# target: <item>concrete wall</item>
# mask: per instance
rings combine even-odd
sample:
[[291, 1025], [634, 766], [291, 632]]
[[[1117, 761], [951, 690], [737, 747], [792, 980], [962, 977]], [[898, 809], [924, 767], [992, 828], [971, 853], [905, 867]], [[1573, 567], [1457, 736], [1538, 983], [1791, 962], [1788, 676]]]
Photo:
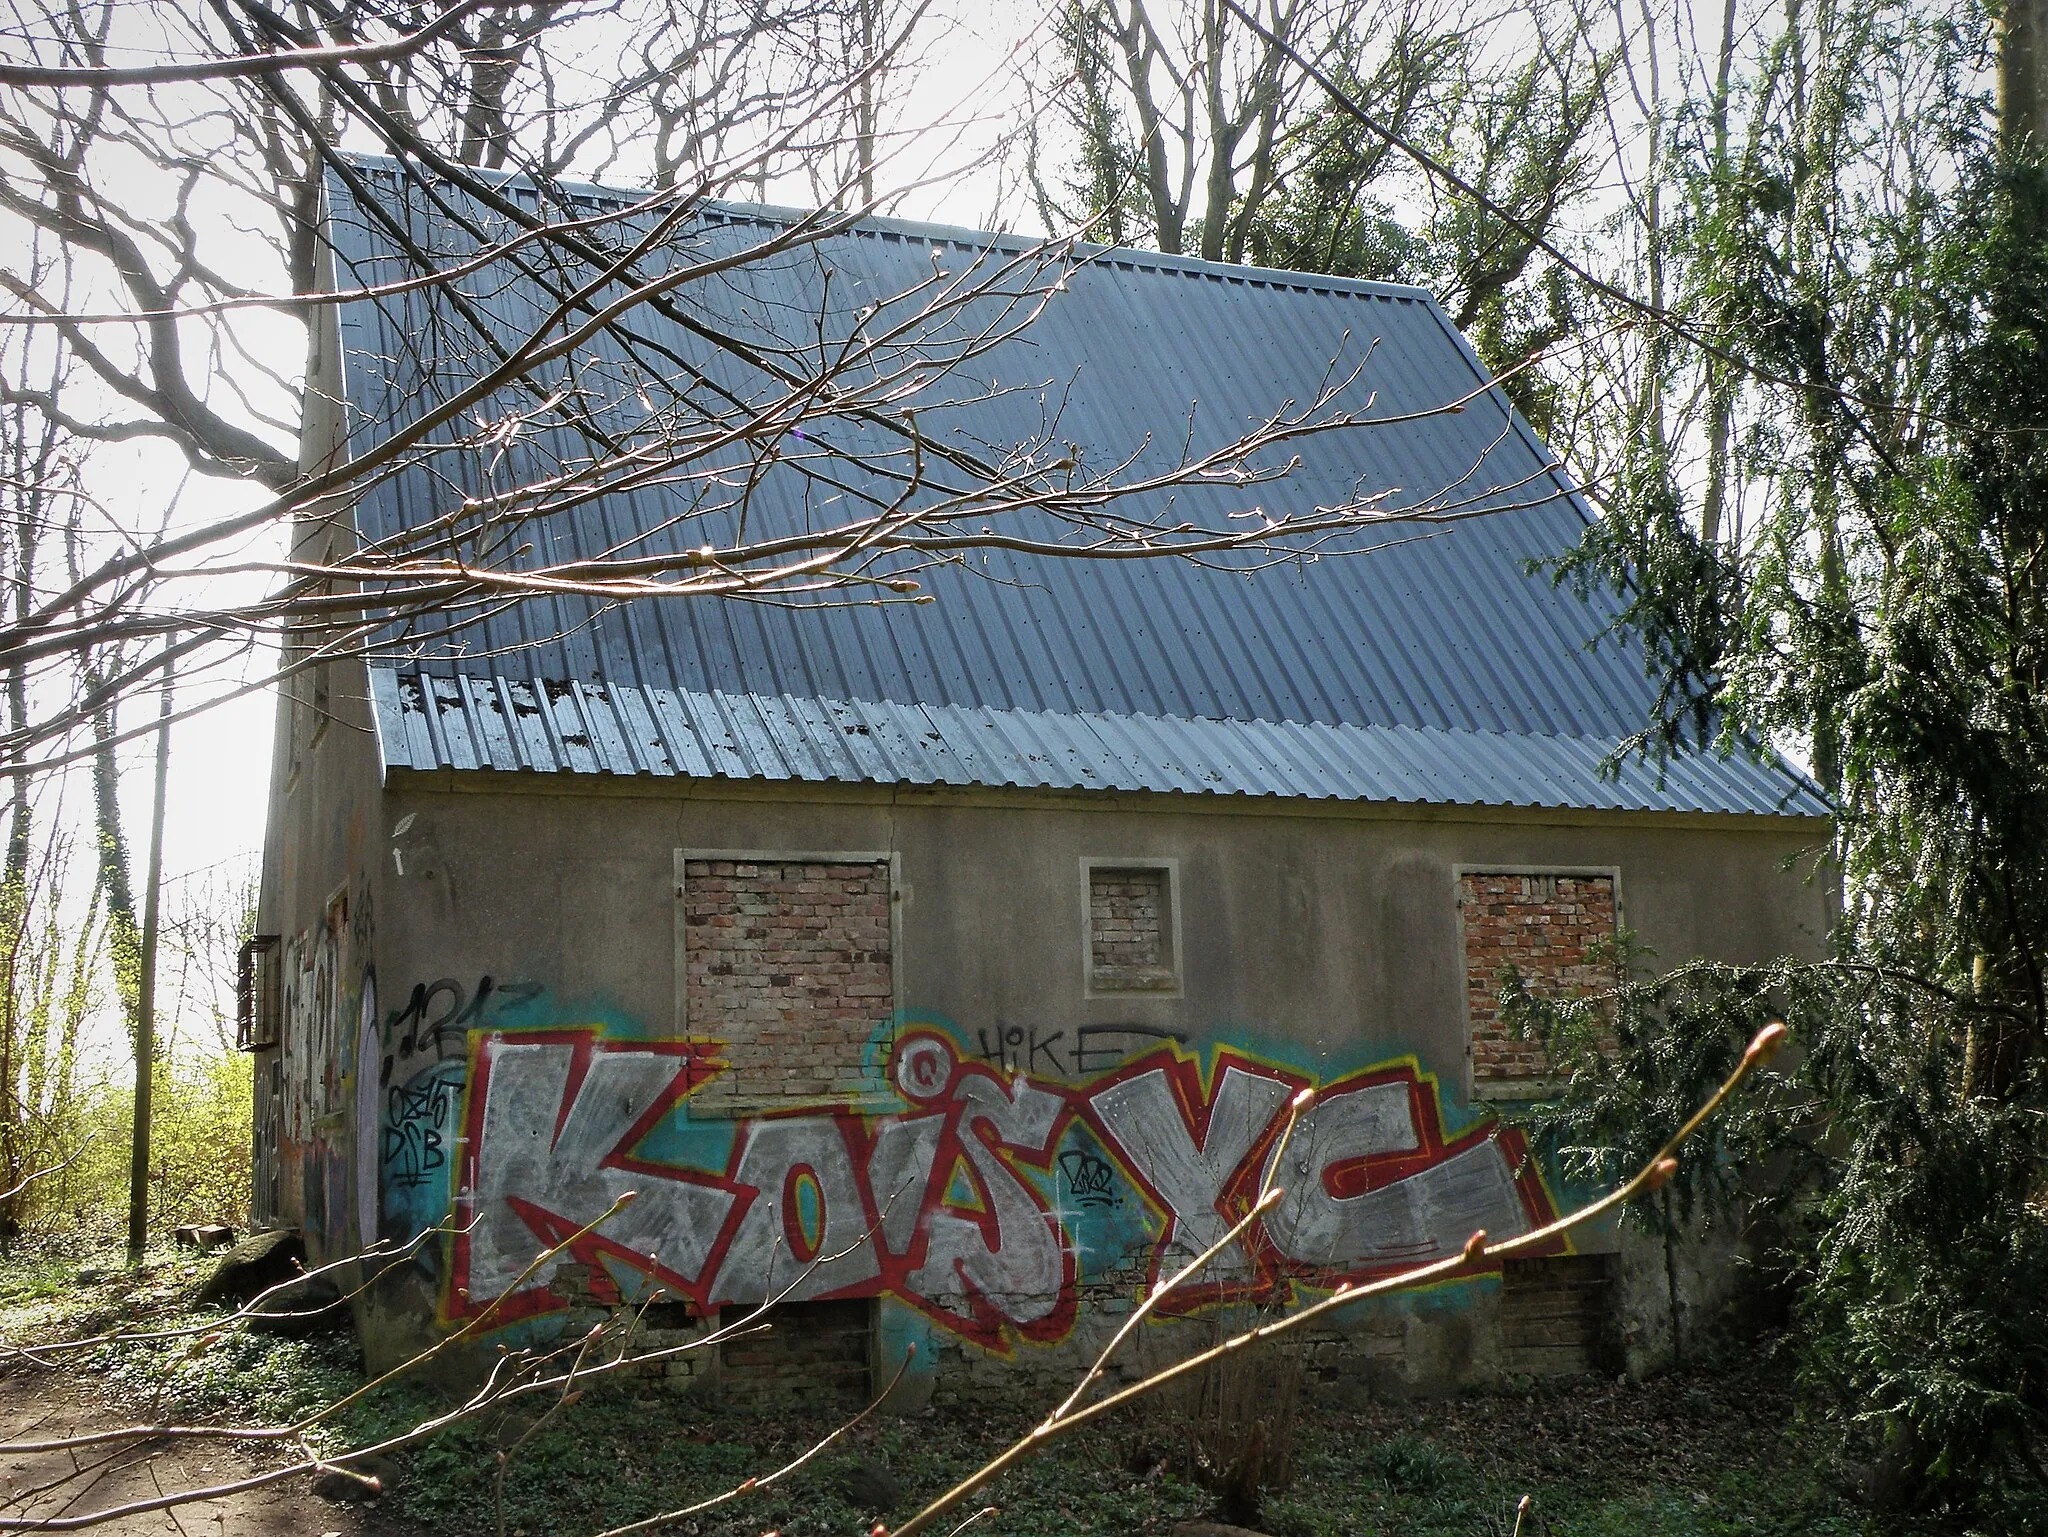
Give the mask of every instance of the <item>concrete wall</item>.
[[[1331, 815], [1328, 808], [1222, 801], [1198, 809], [1184, 799], [1006, 797], [814, 787], [751, 796], [701, 785], [694, 792], [569, 794], [481, 792], [491, 777], [397, 774], [384, 799], [385, 829], [413, 818], [399, 844], [424, 851], [415, 873], [392, 886], [402, 918], [378, 936], [387, 990], [446, 976], [536, 979], [559, 999], [598, 999], [621, 1014], [667, 1031], [676, 1019], [676, 850], [895, 851], [905, 926], [899, 1006], [934, 1012], [977, 1030], [1017, 1026], [1038, 1032], [1128, 1022], [1198, 1035], [1234, 1025], [1331, 1051], [1365, 1040], [1420, 1055], [1426, 1068], [1465, 1090], [1466, 1026], [1457, 872], [1463, 867], [1618, 870], [1622, 921], [1671, 965], [1693, 955], [1739, 960], [1814, 949], [1826, 930], [1825, 890], [1779, 865], [1821, 839], [1816, 823], [1735, 818], [1488, 816]], [[1084, 996], [1083, 858], [1176, 859], [1184, 986], [1179, 995]]]
[[307, 678], [294, 679], [281, 692], [271, 812], [273, 829], [266, 846], [257, 933], [279, 935], [282, 973], [277, 1045], [252, 1053], [256, 1187], [251, 1215], [258, 1225], [300, 1228], [315, 1257], [351, 1254], [375, 1227], [375, 1172], [361, 1185], [355, 1176], [367, 1153], [374, 1163], [377, 1084], [356, 1071], [359, 1050], [377, 1039], [373, 937], [376, 923], [371, 863], [380, 851], [378, 768], [360, 662], [335, 662], [326, 694], [327, 721], [316, 737]]
[[[358, 1048], [377, 1037], [373, 960], [375, 860], [384, 856], [380, 771], [363, 663], [355, 657], [319, 662], [320, 635], [303, 632], [288, 638], [285, 657], [292, 669], [279, 685], [268, 818], [256, 932], [280, 938], [281, 992], [276, 1045], [253, 1053], [255, 1223], [301, 1229], [316, 1259], [351, 1254], [375, 1228], [377, 1080], [357, 1073]], [[310, 470], [338, 449], [341, 429], [339, 351], [331, 309], [312, 325], [301, 461]], [[299, 559], [345, 558], [356, 546], [345, 506], [302, 516], [293, 527], [293, 553]]]
[[[1323, 1095], [1288, 1147], [1297, 1183], [1263, 1227], [1204, 1272], [1196, 1296], [1264, 1298], [1455, 1251], [1474, 1225], [1515, 1232], [1549, 1216], [1556, 1199], [1471, 1092], [1459, 877], [1470, 870], [1592, 870], [1615, 877], [1621, 920], [1671, 964], [1694, 954], [1740, 961], [1818, 949], [1829, 917], [1824, 889], [1779, 866], [1822, 838], [1818, 824], [1766, 819], [1463, 813], [1241, 801], [396, 775], [382, 797], [372, 849], [348, 841], [349, 865], [376, 871], [373, 977], [382, 1008], [379, 1083], [380, 1224], [406, 1238], [454, 1213], [476, 1227], [389, 1274], [365, 1323], [374, 1356], [391, 1360], [445, 1322], [496, 1306], [492, 1320], [542, 1332], [566, 1308], [657, 1283], [707, 1309], [756, 1300], [768, 1284], [881, 1298], [876, 1360], [886, 1371], [909, 1341], [960, 1377], [1037, 1360], [1059, 1373], [1178, 1252], [1203, 1248], [1254, 1189], [1294, 1088], [1315, 1083]], [[722, 1070], [717, 1044], [688, 1041], [677, 984], [679, 852], [889, 856], [897, 873], [892, 1007], [873, 1033], [870, 1092], [749, 1119], [701, 1092]], [[1498, 1371], [1497, 1274], [1474, 1276], [1355, 1321], [1390, 1385], [1445, 1385]], [[1169, 870], [1174, 986], [1090, 988], [1089, 862]], [[507, 1292], [545, 1233], [571, 1231], [630, 1188], [637, 1200], [590, 1242]]]

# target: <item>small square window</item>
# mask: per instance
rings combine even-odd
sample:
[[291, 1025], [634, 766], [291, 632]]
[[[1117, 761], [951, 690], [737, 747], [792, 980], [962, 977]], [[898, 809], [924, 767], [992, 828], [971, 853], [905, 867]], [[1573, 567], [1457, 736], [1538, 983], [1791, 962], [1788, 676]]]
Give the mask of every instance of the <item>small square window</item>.
[[1083, 861], [1087, 899], [1087, 935], [1084, 965], [1087, 993], [1176, 993], [1180, 990], [1178, 921], [1173, 861]]

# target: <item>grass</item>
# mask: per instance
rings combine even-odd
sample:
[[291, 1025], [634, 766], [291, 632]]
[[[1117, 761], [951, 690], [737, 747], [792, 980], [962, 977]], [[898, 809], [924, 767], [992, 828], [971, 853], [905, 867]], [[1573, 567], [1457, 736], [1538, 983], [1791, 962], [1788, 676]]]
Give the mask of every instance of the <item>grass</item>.
[[189, 1311], [186, 1300], [192, 1287], [210, 1270], [217, 1257], [190, 1250], [158, 1249], [147, 1252], [140, 1266], [129, 1270], [122, 1246], [111, 1244], [73, 1253], [22, 1246], [0, 1261], [0, 1340], [45, 1342], [99, 1333], [117, 1326], [141, 1329], [165, 1318], [183, 1318]]
[[[1578, 1384], [1519, 1395], [1493, 1394], [1338, 1412], [1307, 1404], [1292, 1486], [1268, 1498], [1261, 1526], [1275, 1537], [1509, 1537], [1521, 1496], [1533, 1497], [1523, 1533], [1610, 1537], [1869, 1537], [1903, 1528], [1860, 1511], [1766, 1372], [1748, 1369], [1677, 1373], [1642, 1386]], [[504, 1530], [529, 1537], [602, 1529], [699, 1499], [776, 1465], [830, 1427], [830, 1419], [717, 1410], [698, 1400], [601, 1390], [533, 1437], [504, 1472]], [[866, 1532], [878, 1513], [847, 1496], [856, 1463], [886, 1467], [904, 1486], [897, 1519], [968, 1472], [1030, 1422], [1033, 1406], [1014, 1403], [945, 1409], [864, 1428], [789, 1481], [682, 1525], [686, 1537], [805, 1537]], [[1156, 1426], [1126, 1421], [1058, 1443], [975, 1501], [1000, 1507], [974, 1530], [1011, 1537], [1087, 1537], [1168, 1532], [1176, 1522], [1213, 1513], [1214, 1496], [1158, 1466]], [[522, 1417], [462, 1427], [407, 1463], [387, 1503], [390, 1511], [437, 1533], [495, 1532], [495, 1454], [532, 1424]], [[385, 1404], [376, 1417], [395, 1427], [416, 1407]]]
[[[142, 1336], [165, 1330], [171, 1337], [129, 1339], [72, 1355], [66, 1363], [75, 1374], [95, 1378], [100, 1399], [139, 1418], [231, 1419], [249, 1423], [289, 1422], [337, 1398], [360, 1383], [360, 1354], [351, 1337], [332, 1333], [299, 1340], [237, 1330], [206, 1329], [225, 1314], [191, 1306], [190, 1294], [219, 1258], [186, 1250], [152, 1250], [131, 1270], [120, 1247], [78, 1256], [21, 1253], [0, 1262], [0, 1342], [27, 1344], [93, 1338], [113, 1331]], [[314, 1438], [323, 1451], [343, 1444], [342, 1435]]]
[[[1732, 1368], [1671, 1373], [1638, 1386], [1604, 1382], [1339, 1410], [1305, 1396], [1291, 1486], [1268, 1496], [1261, 1526], [1274, 1537], [1510, 1537], [1521, 1497], [1533, 1498], [1523, 1537], [1867, 1537], [1909, 1529], [1863, 1512], [1848, 1494], [1825, 1439], [1803, 1427], [1778, 1373], [1754, 1355]], [[483, 1417], [408, 1452], [392, 1466], [381, 1518], [456, 1537], [499, 1531], [529, 1537], [593, 1532], [703, 1498], [777, 1466], [831, 1427], [819, 1414], [745, 1412], [692, 1397], [603, 1385], [533, 1433], [500, 1472], [498, 1454], [534, 1428], [530, 1409]], [[670, 1529], [686, 1537], [816, 1537], [865, 1533], [879, 1514], [853, 1492], [879, 1468], [901, 1485], [896, 1520], [970, 1471], [1043, 1410], [1020, 1400], [949, 1407], [865, 1425], [796, 1475]], [[276, 1424], [340, 1396], [360, 1380], [354, 1343], [346, 1335], [300, 1340], [231, 1333], [103, 1348], [86, 1367], [128, 1412]], [[1000, 1511], [975, 1525], [978, 1537], [1145, 1537], [1214, 1510], [1214, 1497], [1163, 1465], [1158, 1419], [1100, 1423], [1054, 1445], [981, 1497]], [[81, 1285], [77, 1266], [18, 1257], [0, 1265], [0, 1338], [21, 1344], [87, 1333], [116, 1324], [145, 1328], [207, 1321], [182, 1302], [207, 1262], [165, 1254], [135, 1274], [116, 1267]], [[354, 1409], [319, 1444], [367, 1444], [418, 1422], [437, 1402], [421, 1389], [399, 1389]]]

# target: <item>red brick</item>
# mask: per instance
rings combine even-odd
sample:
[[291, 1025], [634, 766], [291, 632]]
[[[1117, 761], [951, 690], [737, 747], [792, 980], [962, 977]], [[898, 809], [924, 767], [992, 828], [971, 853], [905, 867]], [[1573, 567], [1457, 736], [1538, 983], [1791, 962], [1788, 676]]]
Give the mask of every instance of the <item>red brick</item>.
[[742, 862], [711, 867], [731, 871], [730, 878], [692, 878], [700, 862], [686, 861], [683, 893], [688, 1032], [725, 1040], [730, 1070], [705, 1093], [707, 1098], [807, 1097], [855, 1092], [871, 1078], [864, 1060], [868, 1039], [894, 1012], [887, 867], [882, 864]]
[[1541, 1078], [1550, 1068], [1539, 1042], [1509, 1038], [1500, 1019], [1497, 998], [1501, 969], [1513, 964], [1535, 996], [1579, 997], [1612, 987], [1614, 979], [1606, 963], [1590, 958], [1595, 945], [1614, 936], [1616, 917], [1612, 878], [1604, 876], [1468, 875], [1462, 878], [1468, 1006], [1474, 1079], [1479, 1082]]

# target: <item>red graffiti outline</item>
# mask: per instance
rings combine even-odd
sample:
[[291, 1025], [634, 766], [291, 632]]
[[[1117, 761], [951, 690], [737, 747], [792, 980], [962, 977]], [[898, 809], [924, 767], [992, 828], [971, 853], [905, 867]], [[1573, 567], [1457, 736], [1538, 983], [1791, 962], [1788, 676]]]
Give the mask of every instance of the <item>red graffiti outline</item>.
[[[1017, 1165], [1049, 1174], [1062, 1139], [1076, 1112], [1070, 1089], [1017, 1074], [1004, 1075], [980, 1060], [968, 1058], [950, 1036], [932, 1027], [918, 1027], [901, 1034], [894, 1051], [921, 1037], [939, 1042], [954, 1063], [945, 1085], [929, 1102], [944, 1104], [944, 1117], [910, 1245], [897, 1264], [890, 1289], [897, 1298], [992, 1353], [1009, 1358], [1017, 1340], [1046, 1343], [1062, 1340], [1071, 1329], [1079, 1308], [1073, 1247], [1037, 1187], [1016, 1174]], [[978, 1227], [990, 1253], [1000, 1253], [1000, 1234], [991, 1194], [976, 1162], [966, 1151], [961, 1129], [970, 1107], [960, 1099], [958, 1088], [967, 1077], [986, 1081], [1008, 1100], [1019, 1081], [1060, 1101], [1039, 1154], [999, 1140], [981, 1111], [974, 1112], [974, 1133], [998, 1163], [1010, 1168], [1015, 1183], [1050, 1228], [1061, 1257], [1062, 1274], [1055, 1309], [1042, 1318], [1019, 1325], [961, 1276], [959, 1293], [969, 1308], [966, 1318], [911, 1289], [908, 1279], [924, 1266], [929, 1252], [928, 1213], [939, 1208]], [[978, 1211], [954, 1205], [947, 1196], [956, 1168], [963, 1168], [982, 1206]], [[872, 1214], [874, 1196], [860, 1164]]]
[[[921, 1026], [905, 1032], [895, 1044], [898, 1051], [919, 1037], [939, 1042], [952, 1066], [944, 1083], [914, 1110], [877, 1117], [842, 1108], [796, 1107], [768, 1111], [748, 1121], [831, 1119], [844, 1143], [862, 1207], [863, 1228], [878, 1268], [878, 1275], [818, 1294], [818, 1300], [887, 1295], [905, 1303], [992, 1353], [1009, 1357], [1018, 1339], [1045, 1343], [1063, 1338], [1071, 1330], [1077, 1307], [1073, 1251], [1036, 1186], [1013, 1172], [1012, 1178], [1053, 1232], [1063, 1259], [1057, 1306], [1047, 1317], [1019, 1325], [962, 1276], [959, 1293], [968, 1308], [966, 1314], [937, 1305], [912, 1287], [909, 1280], [927, 1263], [930, 1239], [927, 1216], [937, 1208], [976, 1225], [991, 1253], [1001, 1253], [1000, 1234], [987, 1182], [963, 1143], [962, 1124], [972, 1108], [959, 1098], [959, 1085], [969, 1077], [987, 1081], [1008, 1099], [1014, 1079], [966, 1056], [944, 1032]], [[942, 1117], [930, 1166], [916, 1195], [917, 1222], [902, 1254], [890, 1249], [869, 1170], [883, 1123]], [[692, 1298], [708, 1309], [732, 1245], [753, 1202], [764, 1194], [736, 1177], [746, 1138], [736, 1135], [722, 1173], [710, 1182], [736, 1194], [734, 1206], [708, 1253], [702, 1276], [688, 1286]], [[1075, 1110], [1065, 1089], [1027, 1079], [1031, 1087], [1053, 1094], [1061, 1102], [1040, 1154], [1000, 1141], [980, 1111], [974, 1110], [974, 1135], [1004, 1165], [1049, 1172]], [[956, 1168], [963, 1168], [981, 1204], [979, 1210], [956, 1205], [946, 1195]]]
[[[1434, 1075], [1423, 1073], [1413, 1057], [1339, 1077], [1318, 1091], [1318, 1104], [1383, 1083], [1405, 1083], [1418, 1144], [1416, 1149], [1331, 1162], [1320, 1171], [1325, 1188], [1333, 1197], [1355, 1196], [1399, 1182], [1490, 1141], [1498, 1141], [1531, 1229], [1555, 1220], [1557, 1210], [1527, 1154], [1522, 1134], [1494, 1120], [1482, 1122], [1453, 1137], [1445, 1137], [1441, 1113], [1441, 1095]], [[1284, 1257], [1261, 1230], [1261, 1242], [1276, 1264], [1276, 1273], [1297, 1289], [1329, 1291], [1340, 1282], [1362, 1283], [1397, 1273], [1416, 1262], [1412, 1259], [1392, 1259], [1379, 1263], [1352, 1263], [1337, 1267], [1313, 1265]], [[1501, 1260], [1493, 1259], [1458, 1268], [1451, 1278], [1500, 1272]], [[1526, 1252], [1552, 1255], [1569, 1251], [1561, 1237]]]
[[[1225, 1044], [1194, 1054], [1168, 1042], [1077, 1086], [999, 1070], [967, 1055], [947, 1032], [927, 1025], [907, 1030], [894, 1042], [888, 1062], [920, 1038], [938, 1043], [952, 1065], [943, 1086], [903, 1111], [878, 1116], [843, 1107], [800, 1106], [768, 1111], [737, 1125], [723, 1170], [659, 1163], [632, 1154], [657, 1123], [726, 1069], [723, 1041], [603, 1039], [601, 1026], [481, 1033], [473, 1039], [456, 1204], [459, 1221], [442, 1312], [449, 1323], [475, 1318], [487, 1307], [468, 1296], [469, 1243], [493, 1050], [499, 1044], [567, 1044], [573, 1052], [553, 1130], [560, 1136], [598, 1050], [652, 1051], [679, 1058], [677, 1074], [614, 1145], [599, 1165], [724, 1190], [733, 1202], [697, 1276], [685, 1276], [593, 1233], [576, 1240], [566, 1251], [591, 1270], [591, 1288], [601, 1302], [621, 1300], [602, 1261], [609, 1257], [707, 1312], [733, 1243], [760, 1190], [737, 1179], [748, 1124], [769, 1119], [830, 1119], [844, 1147], [878, 1274], [820, 1294], [821, 1298], [891, 1296], [993, 1354], [1009, 1357], [1020, 1342], [1055, 1343], [1071, 1331], [1079, 1305], [1075, 1246], [1038, 1188], [1021, 1170], [1051, 1175], [1068, 1127], [1082, 1123], [1149, 1206], [1160, 1229], [1149, 1259], [1148, 1286], [1166, 1275], [1165, 1240], [1180, 1220], [1162, 1194], [1133, 1167], [1092, 1103], [1107, 1088], [1159, 1069], [1197, 1146], [1206, 1146], [1224, 1073], [1233, 1069], [1299, 1090], [1314, 1081], [1301, 1071]], [[990, 1253], [1001, 1253], [1001, 1234], [987, 1180], [966, 1147], [971, 1131], [1050, 1228], [1062, 1258], [1058, 1302], [1047, 1316], [1021, 1324], [962, 1276], [958, 1279], [966, 1314], [935, 1303], [909, 1284], [930, 1255], [929, 1214], [940, 1209], [977, 1227]], [[1350, 1196], [1398, 1182], [1491, 1139], [1498, 1140], [1532, 1227], [1554, 1219], [1555, 1207], [1519, 1132], [1491, 1120], [1446, 1138], [1437, 1083], [1412, 1057], [1343, 1075], [1320, 1088], [1319, 1101], [1394, 1081], [1406, 1085], [1417, 1148], [1343, 1161], [1320, 1171], [1331, 1195]], [[1272, 1297], [1279, 1287], [1318, 1291], [1398, 1272], [1402, 1261], [1329, 1268], [1290, 1260], [1257, 1223], [1241, 1238], [1254, 1266], [1249, 1279], [1184, 1288], [1165, 1310], [1184, 1313], [1221, 1301]], [[869, 1171], [883, 1125], [943, 1117], [918, 1199], [916, 1223], [902, 1254], [889, 1246]], [[985, 1081], [1008, 1100], [1019, 1082], [1060, 1101], [1041, 1149], [1034, 1151], [1001, 1140], [985, 1113], [963, 1101], [958, 1090], [969, 1078]], [[1215, 1205], [1227, 1222], [1242, 1216], [1256, 1197], [1259, 1175], [1286, 1120], [1281, 1114], [1261, 1129], [1221, 1186]], [[562, 1243], [581, 1225], [517, 1196], [507, 1204], [544, 1243]], [[546, 1288], [532, 1287], [502, 1301], [496, 1316], [507, 1323], [557, 1310], [565, 1303]], [[963, 1170], [979, 1209], [956, 1204], [947, 1193]], [[1499, 1271], [1495, 1260], [1459, 1270], [1459, 1276]], [[1539, 1252], [1569, 1252], [1559, 1239]]]
[[[1343, 1161], [1320, 1171], [1332, 1196], [1357, 1195], [1412, 1176], [1490, 1139], [1498, 1139], [1531, 1228], [1555, 1219], [1556, 1209], [1518, 1131], [1485, 1121], [1452, 1138], [1444, 1136], [1437, 1082], [1411, 1057], [1342, 1075], [1317, 1089], [1318, 1103], [1381, 1084], [1398, 1082], [1406, 1085], [1418, 1146], [1412, 1150]], [[1163, 1069], [1184, 1121], [1205, 1147], [1223, 1074], [1230, 1068], [1283, 1083], [1296, 1093], [1314, 1081], [1301, 1071], [1223, 1043], [1197, 1055], [1170, 1043], [1136, 1057], [1071, 1092], [1092, 1134], [1153, 1211], [1162, 1226], [1148, 1265], [1148, 1290], [1170, 1274], [1165, 1242], [1179, 1221], [1169, 1202], [1128, 1160], [1117, 1137], [1095, 1110], [1093, 1100], [1109, 1088], [1152, 1071]], [[1328, 1291], [1340, 1283], [1369, 1281], [1405, 1269], [1402, 1261], [1318, 1267], [1288, 1258], [1272, 1242], [1262, 1224], [1254, 1224], [1239, 1240], [1252, 1261], [1253, 1275], [1240, 1282], [1208, 1282], [1179, 1288], [1160, 1311], [1183, 1314], [1220, 1302], [1270, 1299], [1281, 1288]], [[1254, 1139], [1243, 1158], [1222, 1183], [1216, 1203], [1219, 1215], [1232, 1224], [1251, 1209], [1268, 1155], [1286, 1120], [1277, 1115]], [[1460, 1269], [1459, 1275], [1498, 1272], [1498, 1260]], [[1567, 1253], [1568, 1246], [1561, 1238], [1532, 1253]], [[1176, 1255], [1170, 1262], [1175, 1270], [1185, 1259]]]
[[[585, 1026], [474, 1034], [464, 1106], [451, 1262], [441, 1310], [444, 1323], [468, 1322], [491, 1308], [490, 1299], [479, 1302], [469, 1293], [470, 1235], [475, 1222], [483, 1121], [495, 1049], [512, 1045], [567, 1045], [572, 1054], [552, 1134], [559, 1137], [586, 1079], [596, 1051], [635, 1051], [678, 1057], [678, 1070], [598, 1165], [694, 1184], [716, 1184], [697, 1169], [640, 1159], [630, 1154], [679, 1103], [726, 1070], [723, 1042], [694, 1038], [661, 1040], [603, 1039], [601, 1027]], [[592, 1232], [569, 1243], [566, 1253], [590, 1270], [592, 1296], [614, 1304], [621, 1299], [601, 1260], [609, 1256], [694, 1302], [691, 1280]], [[583, 1225], [521, 1198], [507, 1196], [507, 1204], [545, 1246], [563, 1243]], [[505, 1325], [567, 1305], [545, 1288], [531, 1287], [500, 1299], [493, 1316]]]

